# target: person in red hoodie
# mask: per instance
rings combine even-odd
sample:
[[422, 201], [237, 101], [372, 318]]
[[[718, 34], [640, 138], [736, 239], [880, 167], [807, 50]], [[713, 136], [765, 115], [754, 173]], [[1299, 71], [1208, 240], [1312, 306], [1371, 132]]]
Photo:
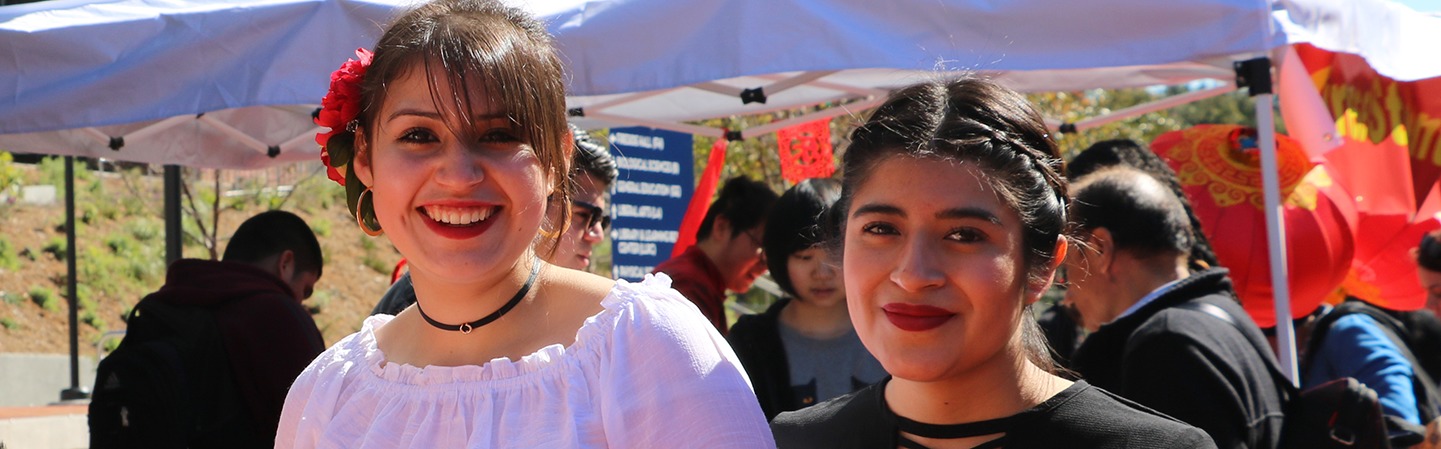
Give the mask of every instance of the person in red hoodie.
[[267, 447], [273, 443], [285, 397], [295, 378], [325, 347], [320, 330], [301, 303], [312, 294], [315, 284], [322, 274], [323, 257], [316, 236], [301, 218], [288, 212], [273, 210], [256, 215], [242, 223], [230, 239], [221, 261], [182, 259], [169, 266], [165, 285], [142, 300], [163, 302], [172, 305], [210, 308], [215, 318], [243, 415], [249, 418], [256, 443]]
[[729, 179], [722, 188], [718, 197], [710, 206], [696, 234], [697, 243], [680, 254], [654, 267], [652, 273], [664, 273], [670, 277], [674, 288], [697, 306], [723, 336], [727, 334], [729, 329], [724, 307], [726, 289], [740, 294], [748, 291], [756, 279], [767, 271], [767, 263], [763, 257], [762, 247], [767, 217], [778, 195], [763, 183], [743, 177]]

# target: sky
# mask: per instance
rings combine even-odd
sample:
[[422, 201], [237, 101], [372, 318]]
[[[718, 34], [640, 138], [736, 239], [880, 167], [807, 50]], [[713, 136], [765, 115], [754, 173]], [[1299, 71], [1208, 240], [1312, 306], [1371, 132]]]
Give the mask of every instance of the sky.
[[1441, 0], [1394, 0], [1399, 3], [1404, 4], [1418, 11], [1425, 12], [1441, 12]]

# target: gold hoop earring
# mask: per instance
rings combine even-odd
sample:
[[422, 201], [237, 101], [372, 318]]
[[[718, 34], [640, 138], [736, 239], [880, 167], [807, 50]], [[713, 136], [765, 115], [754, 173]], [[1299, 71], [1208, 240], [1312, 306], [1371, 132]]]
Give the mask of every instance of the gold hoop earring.
[[[357, 198], [356, 216], [357, 222], [361, 230], [367, 235], [372, 237], [381, 236], [384, 232], [375, 215], [373, 208], [373, 194], [370, 188], [367, 187]], [[372, 200], [367, 203], [367, 199]], [[367, 198], [367, 194], [372, 194], [368, 197]]]

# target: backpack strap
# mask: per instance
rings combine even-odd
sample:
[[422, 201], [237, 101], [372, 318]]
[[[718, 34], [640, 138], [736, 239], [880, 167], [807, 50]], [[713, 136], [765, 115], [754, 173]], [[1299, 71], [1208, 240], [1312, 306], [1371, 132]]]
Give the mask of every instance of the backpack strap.
[[[1420, 361], [1412, 351], [1408, 341], [1400, 336], [1405, 332], [1405, 325], [1399, 320], [1382, 310], [1357, 299], [1353, 299], [1340, 304], [1326, 316], [1326, 327], [1317, 329], [1324, 331], [1319, 335], [1313, 330], [1313, 340], [1325, 338], [1325, 331], [1329, 330], [1330, 324], [1341, 317], [1352, 314], [1361, 314], [1371, 318], [1378, 323], [1378, 327], [1389, 339], [1411, 366], [1412, 370], [1413, 393], [1416, 399], [1418, 415], [1423, 425], [1440, 417], [1441, 397], [1435, 390], [1433, 381], [1420, 365]], [[1319, 347], [1319, 343], [1314, 346], [1308, 345], [1309, 348]]]
[[1300, 390], [1292, 381], [1281, 372], [1278, 365], [1272, 361], [1274, 359], [1263, 356], [1273, 351], [1268, 347], [1262, 347], [1254, 340], [1246, 336], [1246, 332], [1230, 313], [1216, 305], [1200, 301], [1189, 301], [1173, 307], [1188, 310], [1197, 311], [1228, 323], [1237, 329], [1246, 340], [1252, 344], [1254, 350], [1261, 354], [1274, 383], [1281, 385], [1288, 401], [1300, 396]]

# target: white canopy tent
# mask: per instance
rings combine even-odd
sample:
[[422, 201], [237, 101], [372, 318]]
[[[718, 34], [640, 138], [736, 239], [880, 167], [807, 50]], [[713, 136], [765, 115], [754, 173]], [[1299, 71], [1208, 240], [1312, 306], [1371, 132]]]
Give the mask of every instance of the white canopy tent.
[[[568, 63], [571, 115], [584, 126], [639, 125], [721, 137], [723, 130], [690, 125], [684, 121], [840, 103], [846, 106], [816, 113], [833, 115], [874, 106], [893, 87], [956, 70], [979, 72], [1023, 91], [1132, 87], [1216, 79], [1222, 87], [1166, 102], [1172, 104], [1234, 89], [1233, 62], [1263, 56], [1288, 43], [1306, 41], [1329, 50], [1362, 53], [1381, 73], [1403, 80], [1441, 76], [1434, 46], [1441, 41], [1441, 18], [1423, 16], [1381, 0], [1101, 0], [1082, 2], [1043, 0], [899, 0], [880, 2], [861, 0], [553, 0], [524, 5], [548, 22]], [[0, 149], [210, 168], [250, 168], [318, 158], [310, 115], [329, 84], [327, 75], [359, 47], [369, 47], [403, 0], [116, 0], [104, 1], [55, 0], [0, 8], [0, 90]], [[1268, 212], [1279, 210], [1273, 154], [1267, 150]], [[754, 136], [820, 116], [813, 115], [745, 130], [729, 137]], [[1275, 269], [1278, 310], [1285, 310], [1285, 270]], [[1269, 99], [1262, 112], [1263, 148], [1271, 148]], [[1271, 242], [1282, 242], [1279, 222], [1271, 219]], [[1284, 261], [1280, 246], [1272, 244], [1272, 260]], [[1138, 114], [1166, 104], [1123, 111]]]

